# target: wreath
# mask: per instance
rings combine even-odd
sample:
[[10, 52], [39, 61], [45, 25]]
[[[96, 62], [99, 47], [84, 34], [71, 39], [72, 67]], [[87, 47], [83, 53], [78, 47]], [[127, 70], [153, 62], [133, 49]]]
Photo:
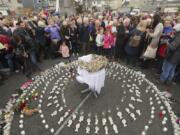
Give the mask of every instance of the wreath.
[[106, 57], [101, 56], [93, 54], [92, 56], [92, 60], [90, 62], [86, 62], [82, 60], [78, 60], [78, 64], [81, 69], [83, 69], [88, 70], [86, 71], [93, 73], [91, 72], [96, 72], [104, 68], [105, 68], [108, 63], [108, 61]]

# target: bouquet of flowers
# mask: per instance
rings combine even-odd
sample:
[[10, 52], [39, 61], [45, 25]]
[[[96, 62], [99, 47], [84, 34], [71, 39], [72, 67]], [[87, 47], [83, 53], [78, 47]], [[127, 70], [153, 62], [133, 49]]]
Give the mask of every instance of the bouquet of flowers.
[[90, 62], [86, 62], [81, 60], [78, 60], [78, 64], [80, 67], [81, 68], [87, 70], [89, 72], [96, 72], [104, 68], [105, 68], [108, 63], [108, 61], [106, 57], [101, 56], [93, 54], [92, 57], [91, 61]]

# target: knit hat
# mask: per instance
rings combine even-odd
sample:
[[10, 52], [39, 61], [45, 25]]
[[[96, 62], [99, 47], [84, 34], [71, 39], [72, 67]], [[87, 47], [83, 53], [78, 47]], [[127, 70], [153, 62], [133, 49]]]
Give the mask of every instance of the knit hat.
[[166, 16], [164, 19], [164, 21], [172, 21], [172, 17], [170, 16]]

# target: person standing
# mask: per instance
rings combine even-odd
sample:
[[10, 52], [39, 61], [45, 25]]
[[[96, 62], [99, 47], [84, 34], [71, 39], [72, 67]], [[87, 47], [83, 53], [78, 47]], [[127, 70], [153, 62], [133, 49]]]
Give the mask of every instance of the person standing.
[[72, 49], [72, 44], [70, 39], [71, 37], [70, 38], [71, 34], [70, 31], [71, 33], [70, 28], [68, 23], [70, 22], [66, 21], [63, 21], [63, 26], [61, 28], [61, 32], [63, 39], [63, 41], [65, 41], [71, 51]]
[[78, 55], [79, 52], [78, 47], [78, 31], [77, 26], [75, 20], [72, 20], [70, 28], [70, 39], [72, 46], [72, 53]]
[[38, 55], [40, 62], [42, 59], [42, 55], [43, 57], [47, 56], [47, 51], [46, 53], [47, 48], [46, 43], [45, 30], [44, 30], [46, 26], [44, 22], [40, 20], [39, 22], [38, 20], [38, 25], [35, 32], [36, 32], [36, 41], [38, 45]]
[[[155, 14], [152, 21], [153, 21], [152, 24], [152, 31], [151, 29], [147, 29], [146, 31], [147, 33], [147, 37], [151, 39], [150, 44], [149, 43], [147, 48], [149, 47], [153, 49], [153, 50], [157, 50], [157, 49], [159, 45], [160, 39], [163, 33], [164, 27], [161, 20], [161, 16], [159, 14]], [[150, 58], [152, 59], [148, 60], [145, 58], [141, 66], [141, 68], [145, 69], [149, 67], [151, 60], [155, 58]]]
[[28, 24], [23, 21], [20, 20], [18, 23], [18, 25], [17, 29], [13, 32], [13, 36], [19, 36], [21, 39], [23, 44], [27, 51], [27, 53], [29, 56], [32, 66], [35, 70], [37, 70], [41, 71], [40, 67], [38, 66], [37, 57], [37, 46], [34, 40], [34, 37], [31, 36], [35, 36], [32, 33], [31, 29]]
[[162, 35], [158, 49], [157, 58], [157, 74], [161, 74], [162, 70], [162, 67], [164, 59], [166, 55], [167, 47], [167, 45], [165, 41], [173, 39], [171, 38], [173, 33], [173, 29], [172, 22], [170, 17], [166, 17], [164, 20], [164, 26], [163, 35]]
[[89, 26], [89, 19], [88, 18], [84, 18], [83, 23], [85, 23], [81, 26], [80, 30], [79, 35], [81, 46], [82, 54], [85, 55], [88, 53], [88, 50], [89, 46], [88, 48], [90, 36], [89, 28], [88, 24]]
[[104, 29], [102, 26], [98, 32], [97, 36], [96, 37], [96, 42], [97, 50], [97, 54], [102, 55], [102, 49], [104, 38]]
[[106, 31], [104, 35], [104, 40], [103, 47], [105, 56], [110, 57], [108, 58], [112, 57], [110, 55], [111, 49], [114, 43], [114, 38], [111, 32], [111, 27], [107, 27], [106, 30]]
[[59, 48], [57, 44], [58, 42], [62, 40], [62, 37], [60, 35], [60, 27], [56, 24], [55, 23], [53, 19], [49, 19], [48, 24], [47, 28], [46, 26], [45, 28], [45, 32], [49, 34], [51, 41], [51, 51], [50, 49], [51, 53], [51, 57], [54, 58], [56, 58], [58, 56], [57, 52]]
[[163, 72], [161, 74], [160, 79], [162, 83], [164, 83], [168, 84], [168, 85], [172, 83], [175, 73], [176, 68], [179, 63], [180, 65], [180, 23], [178, 24], [177, 24], [174, 28], [176, 32], [174, 37], [168, 44], [168, 48], [166, 57], [163, 64], [162, 70]]
[[136, 64], [138, 59], [138, 55], [141, 50], [140, 51], [142, 43], [142, 42], [145, 37], [145, 33], [147, 25], [146, 21], [145, 20], [141, 20], [137, 27], [133, 30], [131, 31], [129, 40], [126, 46], [125, 47], [125, 51], [127, 55], [127, 62], [128, 66], [129, 64], [134, 67], [136, 67]]
[[125, 41], [125, 31], [126, 31], [124, 26], [123, 23], [123, 18], [120, 18], [119, 21], [119, 25], [117, 27], [117, 31], [116, 44], [115, 55], [116, 60], [117, 59], [121, 58], [119, 59], [123, 59], [125, 56], [124, 48], [125, 44], [124, 39]]

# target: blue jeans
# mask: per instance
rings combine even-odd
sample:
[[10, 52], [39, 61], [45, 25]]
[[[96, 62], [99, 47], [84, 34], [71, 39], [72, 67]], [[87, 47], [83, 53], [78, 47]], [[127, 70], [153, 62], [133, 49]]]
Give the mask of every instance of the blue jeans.
[[169, 62], [166, 60], [165, 60], [163, 64], [162, 71], [164, 72], [161, 73], [160, 80], [163, 82], [168, 81], [172, 81], [173, 79], [175, 74], [175, 70], [177, 65], [175, 64], [173, 64]]
[[37, 62], [36, 53], [35, 51], [31, 51], [30, 53], [30, 57], [31, 63], [33, 68], [40, 70], [40, 69]]
[[14, 54], [12, 53], [8, 54], [4, 57], [8, 60], [7, 61], [8, 65], [11, 71], [15, 70], [14, 69], [14, 63], [13, 62]]
[[30, 54], [30, 58], [33, 65], [37, 65], [36, 52], [35, 51], [31, 51]]

